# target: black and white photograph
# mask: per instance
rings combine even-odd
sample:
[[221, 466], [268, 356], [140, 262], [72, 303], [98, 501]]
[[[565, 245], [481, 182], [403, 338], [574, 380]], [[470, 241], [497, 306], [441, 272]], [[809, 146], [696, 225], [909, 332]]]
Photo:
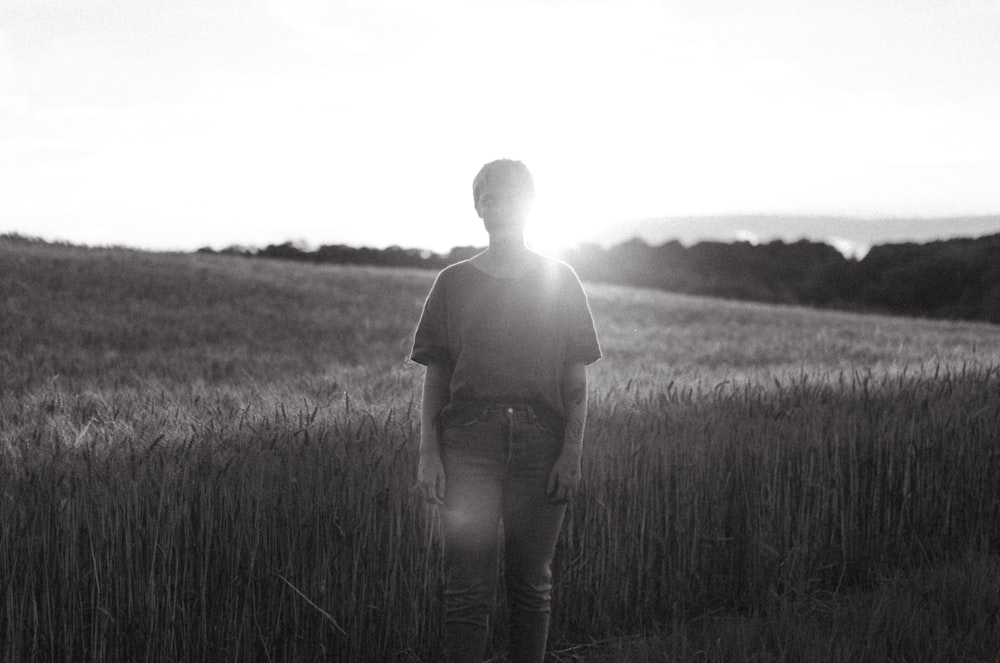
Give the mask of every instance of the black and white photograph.
[[1000, 663], [1000, 0], [0, 0], [0, 661], [12, 663]]

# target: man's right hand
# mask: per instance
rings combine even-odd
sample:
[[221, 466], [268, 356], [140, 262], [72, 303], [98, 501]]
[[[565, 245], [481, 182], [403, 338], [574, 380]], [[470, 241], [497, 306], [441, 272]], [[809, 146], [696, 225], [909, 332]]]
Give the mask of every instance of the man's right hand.
[[431, 451], [432, 452], [420, 453], [417, 476], [417, 488], [422, 497], [429, 503], [442, 506], [445, 497], [446, 483], [445, 473], [439, 452]]

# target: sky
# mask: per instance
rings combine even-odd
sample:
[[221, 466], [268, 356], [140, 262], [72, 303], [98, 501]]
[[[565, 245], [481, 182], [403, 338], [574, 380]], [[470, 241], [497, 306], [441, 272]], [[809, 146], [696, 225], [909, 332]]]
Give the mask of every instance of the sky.
[[[941, 217], [1000, 214], [1000, 0], [239, 0], [1, 0], [0, 5], [0, 230], [74, 242], [185, 250], [285, 242], [417, 247], [438, 250], [487, 241], [472, 204], [471, 182], [482, 163], [501, 157], [523, 159], [534, 173], [539, 196], [529, 227], [529, 241], [548, 248], [620, 235], [642, 220], [667, 218], [662, 227], [685, 239], [784, 236], [857, 243], [914, 238], [918, 223], [881, 224], [881, 219], [919, 217], [925, 232]], [[754, 215], [756, 227], [700, 223], [701, 216]], [[1000, 232], [997, 216], [973, 223], [972, 233]], [[772, 215], [809, 215], [809, 222], [767, 224]], [[967, 232], [942, 221], [939, 234]]]

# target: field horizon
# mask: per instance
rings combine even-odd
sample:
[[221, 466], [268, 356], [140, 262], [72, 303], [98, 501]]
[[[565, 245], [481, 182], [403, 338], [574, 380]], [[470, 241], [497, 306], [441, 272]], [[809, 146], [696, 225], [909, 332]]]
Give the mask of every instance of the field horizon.
[[[0, 653], [10, 660], [142, 658], [146, 660], [432, 660], [439, 641], [439, 550], [435, 513], [413, 495], [421, 368], [407, 361], [411, 335], [434, 274], [427, 271], [247, 260], [235, 257], [0, 241], [0, 523], [0, 580], [7, 589], [0, 605]], [[993, 660], [1000, 642], [996, 583], [974, 580], [997, 569], [1000, 549], [1000, 326], [728, 301], [586, 282], [605, 358], [592, 367], [583, 493], [570, 510], [557, 553], [553, 646], [560, 660], [747, 660]], [[500, 617], [490, 660], [502, 661], [506, 626]]]
[[[673, 240], [655, 247], [637, 238], [607, 248], [585, 243], [561, 249], [553, 255], [571, 264], [584, 280], [723, 299], [802, 306], [830, 310], [950, 320], [984, 321], [1000, 325], [1000, 269], [996, 267], [1000, 249], [1000, 233], [972, 239], [955, 238], [923, 244], [904, 243], [875, 245], [863, 259], [847, 259], [831, 244], [804, 240], [793, 242], [700, 242], [687, 247]], [[201, 246], [196, 253], [345, 265], [368, 265], [395, 268], [413, 267], [434, 271], [475, 254], [484, 247], [454, 246], [445, 254], [394, 245], [382, 249], [339, 245], [325, 245], [313, 248], [300, 242], [287, 241], [262, 247], [231, 246], [219, 251]], [[25, 244], [44, 244], [44, 240], [16, 235], [0, 235], [0, 240]]]

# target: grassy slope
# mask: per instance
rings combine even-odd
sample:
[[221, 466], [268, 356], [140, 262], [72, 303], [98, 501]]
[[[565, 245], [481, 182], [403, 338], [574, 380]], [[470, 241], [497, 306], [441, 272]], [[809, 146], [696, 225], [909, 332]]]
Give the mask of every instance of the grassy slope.
[[[729, 622], [682, 622], [646, 650], [674, 647], [682, 657], [718, 640], [720, 627], [735, 644], [710, 660], [736, 660], [762, 650], [777, 660], [794, 660], [794, 620], [773, 611], [797, 610], [831, 588], [818, 580], [831, 562], [861, 579], [865, 556], [884, 555], [880, 563], [911, 559], [906, 547], [883, 537], [903, 523], [928, 532], [927, 546], [933, 553], [935, 532], [944, 532], [938, 501], [966, 498], [946, 487], [897, 502], [903, 485], [890, 447], [864, 451], [877, 432], [923, 445], [971, 430], [983, 440], [996, 433], [999, 390], [988, 372], [931, 380], [935, 369], [994, 361], [1000, 354], [998, 327], [878, 317], [717, 301], [591, 284], [590, 295], [606, 357], [592, 369], [594, 409], [588, 440], [588, 493], [574, 509], [563, 545], [607, 550], [588, 568], [559, 560], [560, 593], [588, 585], [593, 595], [577, 597], [556, 623], [556, 633], [606, 632], [659, 621], [664, 594], [683, 598], [666, 609], [691, 616], [725, 605], [755, 605], [756, 617]], [[222, 488], [200, 489], [198, 465], [163, 470], [188, 482], [198, 500], [246, 494], [246, 481], [264, 481], [251, 459], [268, 457], [263, 444], [300, 439], [292, 432], [353, 430], [357, 438], [412, 444], [414, 398], [421, 371], [405, 361], [411, 331], [433, 274], [413, 272], [46, 246], [0, 241], [0, 444], [39, 473], [70, 456], [59, 448], [101, 450], [169, 443], [206, 447], [240, 478], [230, 494], [221, 468]], [[858, 520], [858, 541], [838, 540], [841, 548], [832, 562], [821, 545], [802, 554], [820, 512], [807, 512], [786, 531], [732, 505], [711, 486], [755, 491], [755, 474], [733, 484], [733, 472], [773, 457], [796, 468], [790, 478], [812, 471], [817, 456], [773, 448], [773, 440], [812, 439], [820, 449], [841, 436], [872, 457], [887, 477], [854, 477], [885, 510], [877, 521]], [[362, 485], [333, 468], [346, 493], [317, 492], [314, 500], [390, 500], [402, 515], [414, 506], [381, 479], [403, 483], [413, 459], [393, 465], [358, 449], [376, 473]], [[890, 591], [871, 602], [855, 598], [814, 631], [835, 640], [871, 606], [896, 599]], [[804, 481], [746, 494], [747, 506], [812, 501], [818, 495]], [[627, 528], [644, 517], [672, 518], [677, 548], [663, 549], [658, 535], [637, 536]], [[948, 472], [961, 470], [973, 489], [995, 479], [972, 460], [943, 458]], [[654, 482], [642, 478], [675, 481], [676, 495], [691, 498], [695, 512], [662, 502]], [[355, 636], [390, 638], [420, 624], [364, 631], [375, 619], [345, 627]], [[753, 543], [710, 545], [694, 559], [700, 528], [717, 542], [737, 534]], [[914, 459], [911, 473], [931, 481], [939, 458], [929, 456], [928, 465]], [[662, 568], [685, 569], [700, 585], [672, 577], [649, 582]], [[285, 566], [285, 575], [316, 597], [318, 580], [296, 576]], [[54, 450], [52, 458], [34, 461], [25, 442]], [[998, 625], [973, 624], [965, 630], [996, 639]], [[400, 536], [372, 531], [379, 548], [398, 545]], [[632, 475], [642, 490], [623, 492], [615, 480]], [[298, 519], [314, 507], [277, 503]], [[275, 547], [275, 562], [306, 556]], [[946, 525], [964, 536], [976, 533], [973, 525]], [[918, 377], [886, 382], [879, 376], [905, 373]], [[394, 591], [420, 597], [419, 588], [393, 586]], [[76, 514], [82, 518], [101, 501], [97, 496]], [[234, 441], [256, 450], [243, 460]], [[0, 539], [0, 552], [19, 550], [7, 539]], [[843, 652], [860, 643], [847, 632]], [[930, 622], [947, 626], [952, 617], [937, 615]], [[873, 371], [871, 396], [868, 380], [853, 373]], [[744, 569], [726, 581], [718, 571]], [[131, 495], [142, 502], [141, 480]], [[605, 511], [622, 516], [604, 524]], [[307, 472], [326, 471], [315, 461]], [[768, 591], [781, 598], [773, 608]]]
[[[392, 374], [404, 381], [407, 392], [416, 369], [405, 362], [410, 336], [434, 274], [418, 271], [299, 264], [214, 256], [153, 254], [119, 250], [96, 250], [0, 241], [0, 299], [3, 303], [1, 359], [8, 366], [1, 384], [8, 389], [35, 386], [55, 376], [96, 387], [153, 379], [171, 383], [287, 385], [327, 377], [349, 389], [354, 372]], [[1000, 358], [1000, 327], [977, 323], [957, 323], [853, 314], [707, 299], [593, 283], [588, 288], [606, 358], [592, 370], [598, 386], [606, 389], [630, 380], [645, 384], [678, 383], [711, 387], [724, 380], [770, 381], [771, 377], [806, 372], [816, 375], [842, 370], [898, 371], [903, 368]]]
[[[108, 424], [172, 438], [183, 435], [194, 422], [212, 416], [205, 393], [222, 394], [259, 415], [282, 403], [335, 413], [346, 403], [373, 411], [410, 409], [418, 391], [422, 368], [406, 361], [413, 329], [434, 274], [419, 271], [333, 266], [184, 254], [163, 254], [0, 241], [0, 399], [37, 404], [54, 398], [65, 405], [50, 412], [62, 438], [75, 439], [89, 421], [91, 434]], [[717, 300], [591, 283], [588, 289], [605, 358], [590, 370], [595, 405], [622, 403], [626, 388], [634, 394], [667, 387], [708, 390], [728, 382], [773, 386], [803, 376], [830, 382], [859, 371], [882, 375], [996, 361], [1000, 356], [1000, 327], [978, 323], [959, 323], [875, 316]], [[155, 404], [171, 415], [146, 426], [149, 407], [125, 408], [123, 402]], [[90, 416], [117, 401], [119, 410], [115, 418]], [[19, 428], [8, 423], [0, 435], [9, 439]]]

